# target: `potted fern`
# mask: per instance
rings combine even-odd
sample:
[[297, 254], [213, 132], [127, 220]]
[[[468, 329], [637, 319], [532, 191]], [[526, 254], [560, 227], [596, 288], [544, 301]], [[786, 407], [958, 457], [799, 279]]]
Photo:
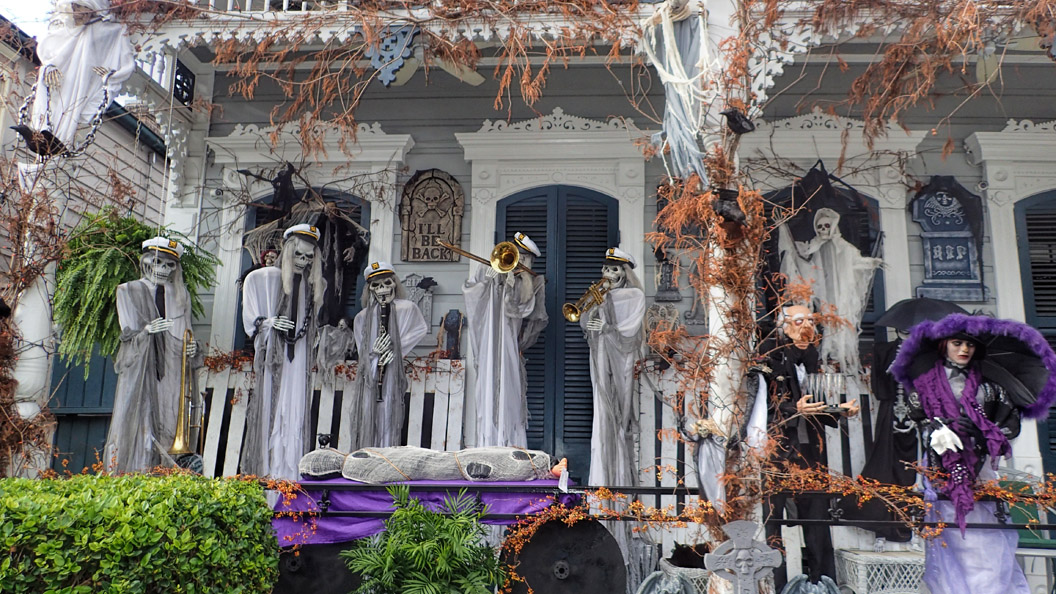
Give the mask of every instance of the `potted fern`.
[[362, 582], [355, 594], [490, 594], [507, 579], [505, 568], [485, 539], [485, 530], [480, 521], [486, 511], [478, 507], [475, 500], [463, 490], [455, 497], [447, 497], [441, 510], [433, 511], [411, 497], [408, 485], [393, 485], [388, 490], [394, 501], [395, 511], [385, 522], [386, 530], [370, 538], [359, 540], [353, 549], [341, 553], [350, 569], [361, 576]]

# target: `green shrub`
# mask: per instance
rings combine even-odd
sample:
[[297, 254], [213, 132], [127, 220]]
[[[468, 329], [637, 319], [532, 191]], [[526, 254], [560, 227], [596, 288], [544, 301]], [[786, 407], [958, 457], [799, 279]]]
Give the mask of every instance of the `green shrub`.
[[491, 594], [495, 586], [503, 584], [505, 577], [504, 567], [485, 540], [485, 532], [480, 520], [486, 511], [477, 507], [474, 498], [461, 491], [457, 498], [447, 498], [443, 511], [432, 511], [422, 505], [419, 500], [410, 498], [408, 486], [398, 485], [389, 488], [396, 510], [385, 522], [385, 531], [369, 538], [358, 541], [353, 549], [340, 553], [346, 558], [349, 568], [363, 578], [358, 594]]
[[66, 479], [5, 479], [0, 482], [0, 542], [7, 553], [0, 560], [0, 592], [11, 594], [51, 592], [68, 594], [91, 593], [270, 593], [278, 575], [278, 545], [271, 526], [272, 515], [259, 484], [237, 480], [225, 480], [186, 475], [162, 477], [131, 475], [118, 477], [79, 475]]

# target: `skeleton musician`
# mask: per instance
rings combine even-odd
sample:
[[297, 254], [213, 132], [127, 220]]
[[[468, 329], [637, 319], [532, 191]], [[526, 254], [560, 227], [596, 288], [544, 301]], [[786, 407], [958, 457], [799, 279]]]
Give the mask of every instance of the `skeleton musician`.
[[403, 395], [408, 388], [403, 362], [404, 356], [412, 350], [428, 332], [429, 327], [417, 305], [405, 298], [404, 287], [398, 280], [391, 265], [385, 262], [374, 262], [365, 269], [364, 276], [368, 283], [368, 289], [363, 296], [363, 308], [354, 319], [353, 330], [359, 357], [359, 370], [356, 377], [355, 417], [357, 425], [353, 449], [365, 447], [387, 447], [400, 445], [402, 427], [406, 413]]
[[[143, 253], [140, 262], [142, 278], [117, 286], [116, 295], [121, 341], [115, 365], [118, 377], [114, 403], [114, 414], [104, 449], [104, 462], [110, 472], [130, 472], [148, 469], [161, 463], [163, 454], [173, 443], [177, 422], [183, 360], [187, 357], [189, 381], [197, 376], [192, 371], [202, 366], [203, 358], [195, 341], [184, 338], [192, 323], [190, 297], [183, 280], [180, 260], [185, 249], [177, 242], [161, 236], [142, 242]], [[192, 385], [188, 393], [196, 394], [197, 390]]]
[[476, 446], [527, 446], [527, 393], [526, 374], [522, 352], [535, 343], [548, 320], [545, 308], [544, 277], [529, 275], [532, 263], [541, 253], [534, 241], [521, 232], [514, 235], [519, 263], [510, 273], [500, 273], [493, 267], [479, 267], [463, 288], [468, 313], [467, 318], [477, 371], [475, 391], [477, 411], [477, 425]]
[[295, 480], [299, 478], [298, 463], [302, 455], [310, 449], [308, 404], [311, 394], [309, 379], [314, 358], [310, 352], [315, 342], [319, 312], [322, 308], [325, 286], [321, 271], [321, 258], [317, 244], [320, 234], [316, 227], [304, 223], [288, 228], [284, 233], [279, 265], [260, 268], [247, 275], [243, 287], [243, 323], [246, 333], [253, 338], [255, 350], [254, 366], [257, 382], [248, 406], [246, 439], [242, 461], [242, 472]]

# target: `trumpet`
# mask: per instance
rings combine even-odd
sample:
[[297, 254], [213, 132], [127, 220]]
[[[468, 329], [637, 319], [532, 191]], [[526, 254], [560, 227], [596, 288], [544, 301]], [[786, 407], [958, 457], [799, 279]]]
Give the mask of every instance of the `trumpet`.
[[574, 303], [565, 303], [562, 307], [562, 313], [566, 320], [573, 323], [578, 322], [581, 318], [582, 314], [594, 307], [599, 306], [603, 303], [605, 295], [609, 292], [609, 283], [606, 279], [602, 279], [590, 285], [583, 295]]
[[534, 271], [520, 263], [520, 257], [518, 247], [512, 242], [506, 241], [498, 243], [493, 249], [489, 259], [482, 258], [442, 240], [437, 240], [437, 244], [458, 254], [483, 264], [489, 265], [499, 273], [508, 273], [515, 270], [527, 272], [533, 276], [539, 276]]
[[[197, 429], [200, 438], [203, 416], [201, 408], [195, 401], [195, 395], [191, 393], [194, 384], [187, 375], [194, 372], [189, 367], [189, 358], [186, 353], [188, 344], [193, 340], [193, 335], [190, 329], [186, 329], [184, 334], [182, 344], [182, 355], [180, 390], [177, 408], [177, 423], [173, 443], [168, 452], [171, 455], [195, 454], [198, 444], [196, 439], [191, 439], [190, 434]], [[199, 410], [198, 415], [194, 414], [195, 409]]]

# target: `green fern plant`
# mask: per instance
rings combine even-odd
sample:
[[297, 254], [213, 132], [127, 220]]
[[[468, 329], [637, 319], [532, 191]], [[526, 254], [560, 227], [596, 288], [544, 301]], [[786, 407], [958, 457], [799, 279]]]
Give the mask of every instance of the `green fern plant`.
[[427, 509], [419, 500], [411, 498], [408, 485], [395, 485], [388, 488], [396, 509], [385, 523], [385, 531], [369, 538], [358, 541], [353, 549], [341, 553], [350, 569], [361, 576], [362, 582], [355, 594], [491, 594], [496, 586], [502, 585], [506, 578], [505, 568], [486, 541], [484, 528], [480, 521], [487, 510], [478, 507], [475, 500], [463, 490], [455, 497], [447, 497], [441, 511]]
[[198, 292], [215, 283], [215, 270], [220, 261], [214, 256], [197, 248], [185, 235], [166, 229], [154, 227], [130, 217], [120, 217], [112, 207], [86, 217], [70, 235], [64, 255], [58, 266], [53, 307], [54, 320], [63, 330], [58, 352], [67, 363], [83, 364], [87, 376], [89, 359], [96, 343], [103, 357], [117, 353], [121, 335], [116, 306], [116, 289], [119, 284], [140, 278], [139, 262], [142, 242], [158, 235], [179, 240], [186, 249], [181, 261], [184, 280], [190, 294], [193, 315], [197, 317], [204, 312]]

